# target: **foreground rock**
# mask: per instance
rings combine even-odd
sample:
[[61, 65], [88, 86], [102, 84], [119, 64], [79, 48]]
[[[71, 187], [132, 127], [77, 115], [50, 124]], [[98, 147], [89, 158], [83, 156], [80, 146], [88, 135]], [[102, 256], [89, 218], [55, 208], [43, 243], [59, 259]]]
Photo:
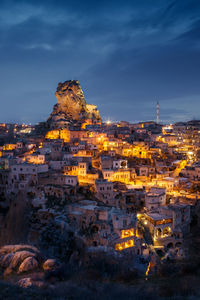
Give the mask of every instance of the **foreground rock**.
[[34, 287], [40, 287], [38, 288], [44, 287], [46, 286], [45, 282], [41, 280], [34, 280], [33, 278], [29, 277], [21, 279], [16, 283], [21, 287], [25, 288]]
[[34, 270], [38, 268], [39, 264], [37, 259], [33, 257], [27, 257], [21, 264], [19, 267], [19, 273], [26, 272]]
[[18, 281], [18, 285], [24, 288], [30, 287], [33, 286], [33, 282], [31, 278], [24, 278]]
[[58, 260], [53, 259], [49, 259], [45, 261], [43, 265], [44, 272], [45, 271], [50, 271], [54, 270], [60, 266], [60, 264], [56, 261]]
[[19, 245], [7, 245], [0, 248], [0, 257], [4, 255], [9, 253], [13, 253], [24, 250], [30, 251], [34, 253], [38, 253], [39, 255], [40, 251], [35, 247], [30, 245], [25, 245], [21, 244]]
[[41, 254], [38, 249], [32, 246], [28, 245], [7, 245], [9, 246], [4, 246], [0, 248], [0, 266], [3, 271], [5, 276], [9, 275], [15, 272], [21, 273], [25, 272], [29, 272], [34, 270], [38, 268], [41, 263], [43, 259]]

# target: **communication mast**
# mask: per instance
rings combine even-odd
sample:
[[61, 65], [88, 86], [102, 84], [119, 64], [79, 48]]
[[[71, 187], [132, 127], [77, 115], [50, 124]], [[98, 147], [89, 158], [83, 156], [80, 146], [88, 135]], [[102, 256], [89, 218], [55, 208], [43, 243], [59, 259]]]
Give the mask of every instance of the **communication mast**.
[[156, 111], [156, 122], [158, 125], [159, 121], [159, 102], [157, 102]]

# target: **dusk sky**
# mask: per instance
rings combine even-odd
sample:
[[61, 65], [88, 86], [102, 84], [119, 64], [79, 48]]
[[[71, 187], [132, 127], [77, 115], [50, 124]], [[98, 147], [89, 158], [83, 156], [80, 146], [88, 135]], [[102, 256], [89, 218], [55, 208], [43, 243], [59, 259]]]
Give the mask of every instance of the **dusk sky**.
[[80, 82], [87, 102], [98, 106], [100, 113], [104, 120], [127, 120], [133, 122], [156, 119], [156, 101], [160, 102], [160, 118], [162, 122], [182, 121], [192, 119], [200, 119], [200, 0], [164, 0], [98, 1], [24, 0], [0, 0], [0, 99], [1, 103], [0, 122], [19, 122], [36, 123], [47, 119], [56, 101], [55, 93], [58, 82], [77, 78]]

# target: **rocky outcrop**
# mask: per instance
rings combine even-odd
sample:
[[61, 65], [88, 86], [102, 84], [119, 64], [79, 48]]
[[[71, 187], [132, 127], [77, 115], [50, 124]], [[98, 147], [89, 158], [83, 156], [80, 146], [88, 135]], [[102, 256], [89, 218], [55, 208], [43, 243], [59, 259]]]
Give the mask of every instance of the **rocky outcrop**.
[[33, 286], [33, 282], [31, 278], [22, 278], [24, 279], [20, 279], [18, 282], [18, 285], [24, 288], [30, 287]]
[[42, 256], [37, 248], [27, 245], [9, 245], [0, 248], [0, 267], [3, 271], [5, 276], [12, 274], [13, 272], [17, 272], [20, 273], [25, 272], [32, 271], [38, 268], [42, 260]]
[[[4, 275], [3, 276], [5, 280], [11, 280], [15, 281], [18, 285], [25, 288], [30, 287], [44, 287], [53, 282], [61, 281], [67, 278], [65, 276], [70, 276], [70, 269], [65, 267], [68, 265], [63, 264], [57, 259], [54, 258], [46, 259], [37, 248], [30, 245], [8, 245], [0, 248], [0, 275]], [[12, 276], [9, 279], [8, 276]]]
[[28, 288], [33, 287], [43, 288], [47, 286], [43, 280], [36, 280], [38, 279], [34, 280], [33, 278], [29, 277], [25, 278], [23, 278], [18, 281], [17, 283], [20, 287], [24, 288]]
[[75, 80], [70, 80], [58, 84], [57, 90], [55, 94], [57, 99], [57, 104], [54, 106], [53, 111], [47, 121], [50, 127], [58, 128], [66, 126], [70, 124], [82, 123], [86, 120], [90, 119], [95, 123], [101, 121], [101, 118], [96, 106], [94, 105], [87, 104], [82, 90], [79, 81]]
[[18, 272], [20, 273], [25, 272], [27, 272], [37, 269], [39, 264], [38, 263], [37, 259], [36, 258], [32, 256], [33, 257], [28, 257], [20, 264]]
[[45, 271], [50, 271], [54, 270], [59, 267], [60, 264], [56, 261], [58, 260], [53, 259], [49, 259], [45, 261], [43, 265], [44, 272]]
[[40, 253], [38, 249], [36, 247], [29, 245], [7, 245], [0, 248], [0, 263], [2, 258], [2, 257], [7, 254], [19, 252], [24, 251], [28, 251], [32, 253], [36, 253], [38, 254]]

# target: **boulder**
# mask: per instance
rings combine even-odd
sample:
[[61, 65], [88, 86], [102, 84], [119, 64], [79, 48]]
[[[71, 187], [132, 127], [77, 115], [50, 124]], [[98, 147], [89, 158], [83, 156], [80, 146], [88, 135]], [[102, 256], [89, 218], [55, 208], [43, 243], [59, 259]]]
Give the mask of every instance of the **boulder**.
[[40, 280], [34, 280], [33, 278], [29, 277], [21, 279], [16, 283], [21, 287], [26, 288], [35, 286], [36, 287], [42, 288], [47, 286], [44, 281]]
[[42, 255], [38, 249], [32, 246], [28, 245], [7, 245], [9, 246], [4, 246], [0, 248], [0, 267], [4, 272], [4, 276], [7, 276], [14, 272], [20, 272], [18, 273], [31, 271], [37, 268], [43, 261]]
[[34, 257], [27, 257], [20, 265], [18, 271], [19, 273], [31, 271], [37, 269], [39, 265], [37, 259]]
[[31, 278], [22, 278], [24, 279], [20, 279], [18, 282], [18, 285], [24, 288], [31, 287], [33, 284], [33, 282]]
[[6, 254], [0, 257], [0, 265], [2, 268], [6, 268], [10, 265], [12, 260], [14, 256], [14, 253], [10, 253]]
[[43, 265], [43, 269], [46, 271], [49, 271], [54, 270], [58, 267], [59, 267], [60, 264], [54, 259], [49, 259], [45, 261]]
[[14, 253], [14, 254], [11, 261], [9, 266], [11, 267], [9, 268], [15, 269], [20, 265], [21, 265], [22, 262], [28, 258], [36, 256], [34, 253], [27, 251], [21, 251]]
[[30, 245], [7, 245], [0, 248], [0, 258], [3, 255], [10, 253], [14, 253], [20, 251], [26, 250], [34, 253], [38, 253], [39, 255], [40, 251], [35, 247]]

